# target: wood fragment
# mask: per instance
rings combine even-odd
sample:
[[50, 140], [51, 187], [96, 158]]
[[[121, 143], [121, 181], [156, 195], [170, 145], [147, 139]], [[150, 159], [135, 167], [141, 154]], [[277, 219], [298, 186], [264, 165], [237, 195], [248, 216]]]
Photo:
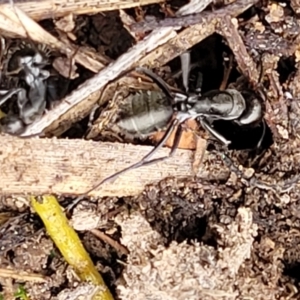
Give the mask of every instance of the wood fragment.
[[152, 20], [135, 23], [131, 27], [132, 31], [141, 33], [166, 27], [174, 27], [174, 28], [191, 26], [199, 24], [204, 22], [211, 21], [217, 19], [219, 20], [224, 18], [224, 16], [236, 16], [240, 14], [248, 8], [258, 2], [258, 0], [239, 0], [234, 3], [212, 12], [205, 11], [203, 12], [195, 12], [191, 14], [174, 18], [166, 18], [162, 20], [150, 19]]
[[257, 86], [259, 78], [259, 74], [255, 62], [249, 54], [240, 35], [236, 26], [234, 25], [233, 20], [230, 16], [225, 16], [222, 23], [220, 25], [220, 29], [221, 33], [226, 40], [234, 55], [238, 65], [241, 71], [248, 79], [253, 86]]
[[23, 271], [17, 270], [8, 269], [0, 268], [0, 277], [7, 278], [12, 278], [19, 281], [27, 281], [43, 283], [47, 281], [45, 277], [39, 274], [36, 274]]
[[119, 12], [121, 21], [122, 21], [124, 27], [128, 32], [134, 39], [136, 41], [140, 40], [140, 37], [139, 39], [138, 35], [131, 31], [130, 26], [135, 23], [135, 21], [133, 17], [127, 14], [124, 10], [120, 10]]
[[293, 9], [295, 12], [295, 13], [299, 14], [300, 12], [300, 1], [298, 0], [291, 0], [291, 4], [290, 4]]
[[204, 158], [205, 151], [207, 147], [207, 140], [203, 139], [199, 137], [196, 137], [197, 141], [196, 147], [196, 151], [194, 153], [194, 158], [192, 166], [193, 170], [193, 173], [196, 174], [200, 171], [199, 170]]
[[[110, 11], [121, 9], [125, 9], [163, 2], [165, 0], [141, 0], [137, 1], [131, 0], [62, 0], [58, 1], [48, 0], [30, 1], [18, 0], [14, 0], [15, 5], [28, 14], [32, 18], [37, 21], [50, 18], [55, 18], [64, 16], [70, 13], [77, 15], [88, 14], [93, 14], [101, 12]], [[8, 0], [0, 0], [0, 11], [10, 6], [11, 5], [7, 4]]]
[[202, 12], [205, 8], [213, 2], [213, 0], [201, 0], [203, 1], [195, 0], [190, 0], [189, 3], [181, 7], [176, 13], [177, 16], [182, 16], [191, 14], [198, 13]]
[[[83, 194], [102, 179], [134, 163], [149, 152], [154, 147], [114, 143], [104, 143], [81, 140], [53, 139], [21, 139], [6, 135], [1, 135], [0, 163], [1, 167], [0, 178], [0, 194], [5, 195], [30, 193], [36, 195], [49, 193], [53, 194], [76, 195]], [[136, 195], [143, 191], [146, 185], [155, 183], [167, 177], [186, 178], [193, 175], [192, 168], [193, 151], [178, 150], [175, 156], [164, 162], [139, 168], [119, 177], [114, 183], [108, 183], [91, 193], [91, 196], [123, 196]], [[167, 147], [159, 150], [157, 156], [164, 156], [170, 151]], [[209, 174], [201, 169], [197, 176], [205, 178]]]

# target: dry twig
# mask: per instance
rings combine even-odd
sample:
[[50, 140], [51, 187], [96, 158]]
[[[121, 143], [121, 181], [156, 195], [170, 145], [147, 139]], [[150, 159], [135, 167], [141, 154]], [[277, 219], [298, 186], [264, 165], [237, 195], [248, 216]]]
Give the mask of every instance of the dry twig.
[[227, 16], [223, 18], [223, 21], [220, 25], [220, 30], [222, 34], [227, 41], [234, 55], [238, 65], [241, 71], [249, 80], [254, 86], [257, 85], [259, 78], [259, 74], [256, 67], [255, 63], [247, 51], [243, 41], [236, 27], [233, 22], [233, 18]]
[[[21, 194], [25, 192], [36, 195], [49, 193], [54, 194], [76, 195], [84, 193], [95, 185], [98, 181], [135, 162], [148, 153], [152, 147], [148, 146], [139, 146], [114, 143], [100, 143], [82, 140], [32, 139], [18, 139], [14, 137], [1, 135], [1, 143], [0, 162], [1, 166], [0, 179], [0, 194]], [[167, 177], [174, 176], [178, 178], [185, 178], [193, 175], [191, 166], [193, 157], [192, 151], [178, 150], [174, 158], [159, 164], [151, 165], [134, 170], [119, 178], [112, 184], [106, 184], [96, 191], [91, 192], [91, 196], [123, 196], [136, 195], [144, 190], [145, 185], [157, 182]], [[165, 156], [170, 150], [164, 148], [158, 151], [158, 156]], [[210, 174], [202, 169], [198, 175], [203, 178], [207, 178]]]
[[167, 18], [163, 20], [154, 20], [139, 22], [131, 26], [132, 31], [140, 33], [158, 29], [164, 27], [174, 27], [174, 28], [191, 26], [206, 22], [213, 21], [216, 19], [220, 20], [227, 16], [236, 16], [240, 14], [245, 10], [251, 6], [258, 2], [258, 0], [246, 0], [240, 1], [236, 1], [236, 2], [218, 10], [211, 12], [194, 12], [196, 11], [188, 12], [194, 14], [173, 18]]
[[23, 271], [17, 270], [5, 269], [1, 268], [0, 271], [0, 277], [8, 278], [12, 278], [16, 280], [23, 281], [27, 281], [38, 282], [42, 283], [47, 281], [44, 276], [38, 274], [30, 273]]
[[97, 229], [93, 229], [89, 231], [92, 233], [98, 238], [102, 240], [106, 243], [113, 247], [116, 251], [123, 255], [128, 255], [129, 253], [128, 249], [116, 241], [114, 240], [103, 232]]
[[[62, 0], [54, 2], [53, 0], [26, 1], [22, 0], [14, 0], [14, 3], [22, 10], [28, 14], [32, 18], [36, 20], [41, 20], [49, 18], [55, 18], [64, 16], [71, 13], [78, 15], [85, 14], [93, 14], [101, 12], [122, 9], [130, 8], [163, 2], [165, 0], [138, 0], [140, 1], [129, 0]], [[2, 0], [0, 3], [0, 11], [7, 8], [9, 5], [7, 4], [8, 0]]]

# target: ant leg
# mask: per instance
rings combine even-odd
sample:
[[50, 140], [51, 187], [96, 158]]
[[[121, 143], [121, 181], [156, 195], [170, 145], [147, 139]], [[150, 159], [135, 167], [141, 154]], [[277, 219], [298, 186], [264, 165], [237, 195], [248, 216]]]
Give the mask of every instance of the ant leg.
[[206, 130], [218, 140], [224, 144], [225, 145], [227, 146], [232, 142], [228, 140], [214, 129], [211, 126], [206, 120], [202, 119], [200, 121], [203, 128]]
[[156, 83], [158, 86], [165, 94], [169, 99], [173, 99], [173, 95], [166, 82], [161, 78], [154, 73], [149, 69], [142, 67], [137, 67], [133, 70], [143, 73], [153, 80], [152, 81]]
[[203, 74], [202, 72], [198, 72], [198, 73], [196, 81], [195, 91], [196, 93], [201, 94], [203, 81]]
[[177, 130], [176, 130], [174, 142], [171, 150], [168, 156], [166, 156], [154, 159], [147, 161], [165, 142], [166, 140], [170, 135], [177, 123], [178, 122], [173, 122], [170, 126], [168, 130], [160, 143], [150, 152], [137, 163], [130, 166], [106, 178], [92, 188], [83, 195], [78, 197], [69, 205], [67, 207], [65, 210], [67, 214], [70, 214], [74, 207], [78, 205], [81, 200], [83, 200], [89, 193], [103, 184], [111, 180], [115, 179], [122, 174], [130, 170], [132, 170], [142, 166], [146, 166], [152, 164], [165, 160], [173, 156], [175, 153], [178, 147], [182, 132], [182, 128], [181, 123], [179, 126]]
[[185, 89], [185, 90], [188, 94], [189, 89], [188, 82], [189, 82], [189, 78], [190, 68], [191, 68], [190, 63], [191, 57], [190, 52], [184, 52], [184, 53], [180, 55], [181, 65], [182, 73], [182, 77], [183, 85]]
[[266, 124], [264, 119], [262, 119], [262, 123], [263, 129], [261, 136], [258, 142], [256, 147], [257, 149], [261, 148], [262, 143], [266, 133]]
[[150, 165], [155, 163], [160, 162], [169, 158], [173, 156], [178, 148], [179, 143], [182, 135], [183, 129], [182, 124], [179, 124], [179, 126], [176, 131], [174, 141], [171, 150], [167, 156], [164, 156], [159, 158], [153, 159], [149, 161], [148, 160], [141, 165], [144, 166]]
[[230, 55], [229, 58], [229, 63], [227, 67], [225, 64], [225, 60], [224, 63], [224, 70], [223, 79], [221, 84], [219, 88], [220, 91], [221, 89], [221, 91], [226, 89], [230, 75], [232, 70], [233, 64], [233, 55]]
[[105, 178], [99, 183], [95, 185], [89, 190], [82, 195], [76, 198], [66, 209], [67, 213], [68, 213], [82, 200], [92, 191], [96, 189], [103, 184], [110, 181], [115, 179], [119, 176], [129, 171], [137, 168], [143, 166], [153, 163], [161, 161], [170, 157], [174, 154], [178, 146], [182, 131], [181, 124], [176, 131], [174, 143], [170, 152], [168, 156], [163, 157], [155, 159], [148, 161], [158, 149], [162, 147], [173, 131], [175, 127], [179, 122], [180, 120], [174, 119], [168, 128], [159, 144], [138, 162], [122, 170], [117, 172], [110, 176]]
[[14, 94], [19, 93], [20, 89], [18, 88], [10, 90], [9, 91], [5, 90], [1, 90], [0, 93], [0, 105], [4, 104], [8, 99], [14, 95]]
[[146, 165], [149, 160], [157, 151], [159, 149], [163, 146], [173, 131], [175, 127], [178, 123], [178, 119], [174, 119], [168, 128], [163, 137], [157, 146], [155, 147], [145, 156], [138, 162], [114, 174], [106, 178], [99, 183], [86, 193], [87, 194], [91, 192], [93, 190], [97, 188], [104, 183], [112, 180], [116, 178], [122, 174], [128, 171]]

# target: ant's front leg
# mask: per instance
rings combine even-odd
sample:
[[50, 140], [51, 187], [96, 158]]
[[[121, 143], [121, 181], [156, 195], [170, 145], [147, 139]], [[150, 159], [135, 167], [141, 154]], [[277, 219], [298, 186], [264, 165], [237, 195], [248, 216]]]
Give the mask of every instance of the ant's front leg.
[[212, 127], [211, 123], [213, 122], [208, 119], [204, 118], [201, 118], [200, 121], [203, 128], [207, 131], [219, 141], [225, 145], [226, 146], [227, 146], [232, 143], [228, 140], [222, 135]]

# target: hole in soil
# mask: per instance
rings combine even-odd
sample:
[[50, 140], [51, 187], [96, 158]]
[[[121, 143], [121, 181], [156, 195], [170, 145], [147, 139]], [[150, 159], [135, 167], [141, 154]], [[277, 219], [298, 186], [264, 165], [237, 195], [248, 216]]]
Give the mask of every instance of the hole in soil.
[[292, 56], [284, 58], [282, 56], [278, 62], [277, 72], [279, 73], [279, 80], [281, 84], [282, 84], [288, 80], [288, 79], [291, 75], [293, 73], [296, 71], [295, 62], [295, 57], [293, 56]]
[[76, 34], [78, 42], [82, 45], [88, 44], [93, 46], [95, 49], [101, 53], [105, 52], [104, 53], [108, 56], [113, 59], [117, 59], [120, 55], [124, 53], [133, 45], [134, 41], [132, 37], [124, 27], [122, 23], [118, 11], [112, 11], [110, 12], [105, 12], [105, 14], [100, 13], [90, 17], [84, 16], [79, 16], [76, 20], [76, 26], [77, 30]]
[[290, 277], [295, 279], [299, 284], [300, 281], [300, 262], [296, 262], [292, 264], [289, 264], [285, 262], [284, 263], [285, 266], [283, 274]]
[[[223, 53], [227, 53], [230, 52], [229, 48], [225, 45], [221, 36], [217, 34], [213, 34], [202, 41], [190, 49], [191, 57], [191, 66], [192, 68], [190, 74], [189, 87], [190, 91], [195, 91], [196, 81], [200, 73], [202, 77], [202, 82], [201, 89], [202, 93], [215, 89], [218, 89], [223, 79], [223, 73], [224, 69], [223, 62], [224, 60]], [[181, 71], [180, 57], [175, 57], [169, 64], [173, 72]], [[182, 83], [182, 78], [180, 75], [176, 81], [179, 87], [184, 90]]]
[[[255, 126], [241, 126], [233, 122], [225, 121], [215, 121], [213, 124], [215, 129], [227, 139], [233, 142], [227, 147], [231, 150], [255, 150], [256, 147], [262, 136], [263, 132], [263, 127], [262, 123]], [[268, 149], [273, 143], [273, 139], [271, 131], [266, 123], [266, 130], [265, 135], [262, 141], [261, 148], [264, 149]]]
[[207, 229], [207, 217], [199, 217], [195, 214], [188, 217], [186, 216], [186, 212], [184, 208], [178, 208], [174, 214], [181, 215], [180, 220], [173, 216], [176, 220], [161, 219], [157, 219], [149, 224], [158, 232], [167, 239], [166, 246], [167, 246], [173, 241], [180, 243], [184, 241], [190, 243], [193, 241], [198, 241], [198, 242], [202, 241]]
[[206, 217], [198, 218], [200, 217], [193, 217], [187, 222], [185, 221], [180, 224], [176, 231], [174, 238], [178, 243], [180, 243], [186, 240], [189, 244], [193, 239], [193, 241], [195, 240], [200, 241], [205, 234], [207, 225], [207, 221]]

